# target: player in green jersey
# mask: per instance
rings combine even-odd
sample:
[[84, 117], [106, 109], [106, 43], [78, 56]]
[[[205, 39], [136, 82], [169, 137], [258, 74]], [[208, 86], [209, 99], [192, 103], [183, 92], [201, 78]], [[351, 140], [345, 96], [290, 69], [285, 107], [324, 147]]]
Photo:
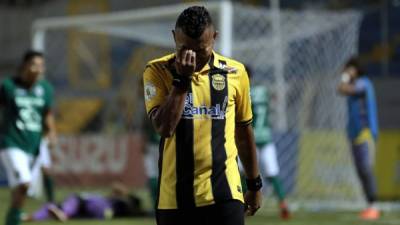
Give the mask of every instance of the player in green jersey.
[[0, 107], [3, 112], [3, 123], [0, 130], [0, 158], [5, 168], [9, 184], [12, 194], [12, 199], [5, 223], [7, 225], [16, 225], [20, 224], [21, 212], [27, 193], [30, 184], [34, 178], [32, 172], [32, 165], [35, 164], [36, 159], [39, 154], [39, 148], [41, 140], [46, 132], [51, 147], [56, 143], [55, 121], [51, 111], [53, 100], [53, 92], [52, 88], [48, 82], [41, 78], [45, 68], [43, 55], [39, 52], [33, 51], [28, 51], [25, 54], [16, 76], [4, 79], [0, 86]]
[[287, 205], [285, 201], [285, 196], [279, 176], [279, 168], [276, 151], [276, 147], [272, 140], [271, 130], [270, 125], [268, 119], [268, 113], [269, 109], [267, 88], [263, 85], [254, 85], [251, 90], [253, 113], [253, 126], [255, 138], [256, 145], [260, 155], [260, 168], [266, 180], [272, 185], [279, 202], [280, 211], [282, 219], [288, 219], [290, 216], [289, 211]]
[[[281, 219], [290, 219], [290, 213], [285, 200], [285, 196], [279, 176], [279, 166], [276, 151], [276, 147], [272, 138], [272, 132], [269, 120], [269, 113], [270, 111], [268, 90], [266, 86], [261, 84], [251, 85], [251, 94], [253, 118], [253, 126], [256, 145], [258, 150], [260, 167], [261, 173], [268, 182], [272, 185], [275, 194], [279, 202], [280, 212]], [[249, 76], [251, 79], [251, 73], [250, 68], [246, 67]]]

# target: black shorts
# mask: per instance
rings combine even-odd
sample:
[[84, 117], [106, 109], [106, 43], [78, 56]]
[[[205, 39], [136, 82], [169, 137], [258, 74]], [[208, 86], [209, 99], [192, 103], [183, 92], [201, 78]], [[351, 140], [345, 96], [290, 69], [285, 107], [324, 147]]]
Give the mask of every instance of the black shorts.
[[231, 200], [229, 201], [208, 206], [194, 208], [192, 209], [182, 209], [160, 210], [156, 210], [156, 215], [157, 225], [244, 225], [244, 206], [242, 202], [235, 200]]

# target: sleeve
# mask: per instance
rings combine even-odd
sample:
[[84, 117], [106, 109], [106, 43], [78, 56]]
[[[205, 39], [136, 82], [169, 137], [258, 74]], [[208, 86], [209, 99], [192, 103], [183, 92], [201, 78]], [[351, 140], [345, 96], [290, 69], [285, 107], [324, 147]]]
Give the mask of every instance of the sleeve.
[[366, 81], [362, 79], [358, 79], [358, 81], [357, 79], [354, 85], [354, 89], [356, 94], [363, 94], [365, 92], [366, 88], [367, 84], [366, 86]]
[[147, 115], [150, 116], [152, 112], [156, 109], [163, 103], [166, 98], [168, 94], [168, 92], [167, 88], [165, 84], [156, 70], [153, 65], [147, 65], [143, 75], [144, 92], [144, 96]]
[[240, 126], [245, 126], [251, 123], [253, 115], [252, 114], [251, 103], [250, 88], [250, 84], [248, 75], [245, 69], [240, 75], [240, 80], [239, 89], [235, 100], [236, 106], [236, 124]]

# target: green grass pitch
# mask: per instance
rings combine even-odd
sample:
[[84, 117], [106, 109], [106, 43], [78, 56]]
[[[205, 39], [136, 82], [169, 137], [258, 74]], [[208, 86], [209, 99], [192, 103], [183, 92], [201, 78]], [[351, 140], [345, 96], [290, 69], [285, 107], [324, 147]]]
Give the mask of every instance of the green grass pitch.
[[[313, 212], [315, 213], [300, 211], [293, 212], [293, 218], [288, 221], [283, 221], [279, 219], [275, 208], [263, 207], [256, 216], [246, 219], [246, 225], [269, 225], [267, 224], [276, 225], [400, 225], [400, 212], [384, 212], [380, 220], [372, 222], [365, 222], [357, 218], [357, 212]], [[117, 219], [105, 221], [93, 220], [71, 220], [65, 223], [71, 225], [102, 225], [100, 224], [109, 225], [154, 225], [156, 221], [152, 218], [148, 218], [144, 219], [140, 218], [134, 218], [130, 219]], [[7, 209], [10, 197], [9, 189], [2, 187], [4, 188], [0, 188], [0, 224], [3, 224], [5, 213]], [[40, 201], [29, 199], [26, 206], [26, 211], [30, 212], [37, 208], [40, 205]], [[68, 194], [66, 189], [62, 189], [57, 191], [57, 199], [61, 199]], [[54, 221], [27, 223], [25, 223], [34, 225], [39, 224], [53, 225], [61, 223]], [[143, 193], [139, 195], [145, 199], [147, 194]], [[274, 199], [267, 199], [267, 201], [274, 201]], [[90, 191], [86, 189], [85, 191]]]

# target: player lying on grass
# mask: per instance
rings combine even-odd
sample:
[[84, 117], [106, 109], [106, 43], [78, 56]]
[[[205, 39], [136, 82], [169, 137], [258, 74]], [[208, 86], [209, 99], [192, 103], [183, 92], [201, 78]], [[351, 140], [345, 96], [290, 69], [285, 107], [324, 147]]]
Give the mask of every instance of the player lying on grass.
[[52, 219], [56, 219], [63, 222], [69, 219], [76, 218], [106, 219], [126, 217], [134, 217], [145, 216], [146, 214], [142, 208], [140, 199], [128, 192], [127, 188], [120, 184], [114, 184], [111, 194], [108, 196], [90, 193], [76, 193], [72, 194], [59, 204], [47, 203], [34, 213], [22, 216], [23, 221], [42, 221]]

